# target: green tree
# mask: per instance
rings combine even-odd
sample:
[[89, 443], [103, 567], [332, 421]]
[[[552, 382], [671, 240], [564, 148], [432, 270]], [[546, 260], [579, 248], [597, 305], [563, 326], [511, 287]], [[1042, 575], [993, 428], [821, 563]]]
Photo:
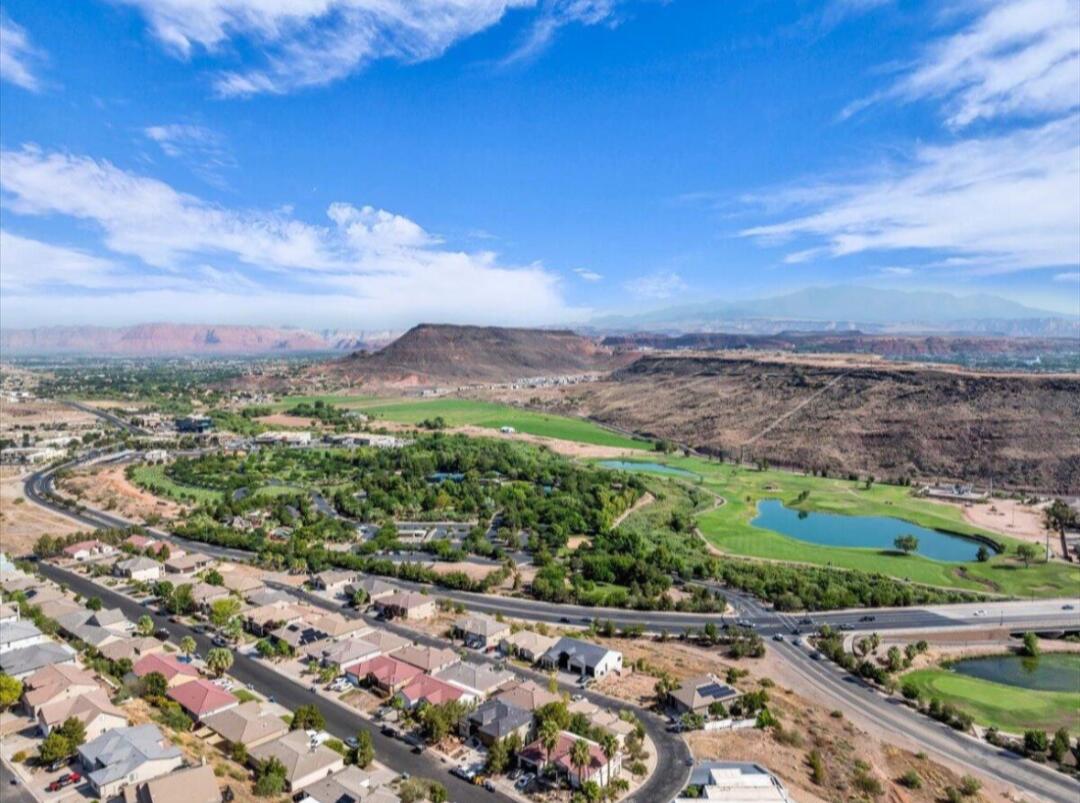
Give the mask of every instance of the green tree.
[[600, 738], [599, 743], [604, 754], [610, 765], [610, 763], [618, 753], [619, 749], [619, 743], [617, 738], [611, 732], [604, 732]]
[[1039, 656], [1041, 651], [1038, 636], [1033, 632], [1026, 632], [1023, 637], [1023, 645], [1021, 649], [1021, 654], [1033, 658]]
[[375, 752], [371, 736], [369, 732], [365, 730], [357, 733], [357, 745], [354, 758], [356, 764], [362, 769], [368, 767], [374, 759]]
[[486, 766], [487, 771], [492, 774], [502, 774], [509, 764], [510, 758], [508, 747], [504, 740], [500, 740], [493, 743], [488, 751]]
[[299, 706], [294, 713], [292, 721], [290, 725], [290, 730], [314, 730], [319, 731], [325, 728], [325, 719], [320, 710], [313, 704]]
[[239, 601], [233, 597], [227, 597], [215, 601], [211, 604], [209, 617], [211, 622], [215, 627], [222, 628], [226, 626], [232, 618], [238, 614], [240, 607]]
[[66, 760], [75, 753], [75, 749], [67, 738], [58, 730], [54, 730], [43, 740], [39, 748], [40, 762], [47, 765]]
[[213, 648], [207, 653], [206, 660], [206, 664], [208, 668], [217, 677], [221, 677], [232, 665], [234, 660], [232, 651], [226, 648]]
[[367, 605], [369, 600], [369, 595], [365, 590], [358, 588], [353, 593], [351, 600], [353, 607], [359, 609]]
[[0, 710], [7, 710], [21, 698], [23, 691], [23, 685], [21, 681], [6, 674], [0, 672]]
[[194, 638], [190, 635], [186, 635], [180, 641], [179, 646], [182, 652], [189, 657], [196, 651], [197, 645]]
[[275, 797], [280, 795], [284, 792], [286, 784], [286, 769], [279, 759], [272, 757], [260, 763], [256, 770], [256, 781], [254, 790], [256, 795], [264, 797]]
[[140, 616], [137, 622], [136, 629], [138, 634], [144, 637], [148, 637], [152, 635], [155, 629], [153, 619], [148, 615], [145, 614]]
[[984, 545], [980, 545], [977, 551], [976, 556], [978, 562], [986, 562], [990, 560], [991, 554], [988, 548]]
[[1026, 568], [1030, 566], [1030, 563], [1038, 557], [1040, 551], [1035, 545], [1027, 543], [1020, 543], [1016, 549], [1016, 554], [1024, 564]]
[[1031, 754], [1041, 754], [1046, 752], [1049, 745], [1049, 741], [1046, 732], [1039, 730], [1029, 730], [1024, 733], [1023, 741], [1025, 750]]
[[583, 739], [577, 739], [573, 744], [571, 748], [570, 759], [572, 766], [577, 770], [579, 787], [583, 782], [583, 777], [584, 769], [589, 766], [591, 759], [591, 755], [589, 743]]
[[164, 697], [168, 689], [168, 684], [167, 680], [161, 672], [150, 672], [142, 677], [140, 681], [141, 691], [141, 696], [145, 698], [150, 697]]
[[915, 535], [909, 534], [905, 534], [897, 537], [894, 541], [894, 547], [905, 554], [910, 554], [918, 549], [919, 541]]
[[560, 739], [561, 729], [558, 723], [553, 719], [548, 719], [542, 722], [539, 733], [539, 740], [545, 752], [545, 768], [551, 765], [551, 756]]
[[86, 742], [86, 729], [84, 723], [79, 719], [75, 717], [68, 717], [57, 730], [66, 739], [73, 749], [73, 751]]
[[94, 595], [86, 600], [85, 605], [86, 608], [91, 611], [100, 611], [103, 606], [102, 600]]
[[1055, 733], [1050, 745], [1049, 750], [1051, 758], [1056, 762], [1061, 763], [1065, 758], [1069, 752], [1070, 747], [1069, 734], [1068, 730], [1064, 728], [1060, 728]]
[[220, 572], [216, 569], [211, 569], [205, 573], [204, 580], [208, 585], [217, 586], [219, 587], [224, 585], [224, 581]]
[[196, 606], [192, 592], [192, 588], [191, 584], [182, 584], [174, 589], [166, 604], [169, 611], [174, 614], [187, 614], [193, 611]]

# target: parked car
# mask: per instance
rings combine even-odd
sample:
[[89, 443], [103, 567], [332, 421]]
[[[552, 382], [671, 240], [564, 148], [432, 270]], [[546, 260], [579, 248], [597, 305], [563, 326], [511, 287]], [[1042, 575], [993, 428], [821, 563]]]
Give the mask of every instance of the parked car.
[[785, 641], [783, 634], [779, 633], [778, 633], [773, 636], [773, 640], [777, 642], [781, 642]]
[[344, 741], [349, 748], [356, 749], [359, 743], [357, 737], [347, 737]]
[[54, 792], [59, 791], [67, 786], [79, 783], [82, 779], [79, 773], [74, 772], [68, 773], [53, 781], [48, 787], [48, 791]]
[[837, 628], [841, 631], [851, 631], [855, 630], [855, 626], [850, 623], [843, 623]]

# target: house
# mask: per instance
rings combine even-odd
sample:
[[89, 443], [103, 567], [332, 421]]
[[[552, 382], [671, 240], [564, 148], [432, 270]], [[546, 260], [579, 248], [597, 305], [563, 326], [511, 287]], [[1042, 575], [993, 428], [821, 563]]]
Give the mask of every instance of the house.
[[351, 764], [340, 772], [311, 784], [304, 789], [304, 796], [299, 803], [362, 803], [396, 803], [400, 799], [388, 789], [383, 789], [397, 777], [396, 773], [384, 768], [371, 767], [363, 769]]
[[621, 747], [624, 743], [627, 736], [636, 729], [634, 725], [622, 719], [616, 712], [603, 708], [585, 699], [581, 699], [572, 702], [568, 707], [568, 711], [571, 715], [580, 714], [584, 716], [592, 726], [599, 728], [610, 733], [616, 737]]
[[250, 591], [243, 592], [244, 599], [247, 603], [256, 608], [279, 603], [294, 603], [296, 599], [286, 592], [274, 589], [269, 589], [264, 586]]
[[222, 576], [223, 586], [229, 590], [242, 596], [261, 589], [265, 587], [261, 580], [243, 572], [239, 571], [223, 571]]
[[323, 631], [301, 619], [301, 621], [290, 623], [271, 632], [270, 637], [275, 640], [285, 643], [295, 651], [326, 640], [327, 634]]
[[49, 640], [30, 620], [16, 620], [0, 622], [0, 654], [24, 648], [43, 643]]
[[436, 608], [435, 598], [415, 592], [399, 591], [374, 602], [375, 606], [381, 617], [388, 619], [400, 618], [410, 621], [422, 620], [429, 618], [435, 614]]
[[419, 668], [427, 673], [434, 673], [458, 663], [460, 659], [457, 653], [450, 649], [425, 646], [408, 645], [394, 653], [394, 659], [403, 661]]
[[198, 670], [189, 663], [180, 662], [175, 654], [161, 652], [163, 653], [151, 653], [144, 656], [135, 663], [132, 670], [136, 677], [142, 678], [151, 673], [158, 673], [162, 675], [170, 688], [184, 684], [200, 676]]
[[86, 611], [79, 604], [68, 598], [61, 596], [38, 603], [35, 599], [32, 604], [36, 605], [44, 616], [54, 620], [58, 620], [64, 616], [73, 613]]
[[213, 419], [207, 416], [188, 416], [174, 419], [174, 425], [177, 432], [189, 434], [202, 434], [208, 432], [213, 429]]
[[[747, 762], [701, 761], [694, 765], [683, 791], [672, 803], [688, 803], [692, 800], [729, 801], [736, 803], [751, 801], [758, 803], [794, 803], [783, 784], [761, 765]], [[684, 791], [692, 788], [695, 792], [691, 795]]]
[[356, 573], [354, 572], [339, 570], [327, 570], [312, 576], [311, 583], [314, 588], [339, 595], [343, 594], [346, 587], [350, 585], [356, 577]]
[[568, 637], [562, 637], [540, 657], [539, 663], [546, 668], [563, 669], [570, 672], [575, 672], [582, 676], [600, 678], [612, 671], [622, 671], [622, 653], [608, 649], [599, 645]]
[[517, 733], [524, 744], [532, 728], [533, 718], [532, 712], [501, 700], [493, 699], [483, 703], [468, 716], [467, 721], [471, 735], [475, 736], [484, 745], [489, 747], [495, 742]]
[[375, 630], [363, 636], [364, 640], [377, 647], [382, 655], [387, 655], [396, 654], [397, 651], [411, 643], [408, 639], [385, 630]]
[[483, 650], [493, 649], [499, 643], [501, 639], [510, 634], [510, 626], [491, 617], [479, 614], [461, 617], [454, 622], [452, 630], [454, 637], [462, 639], [468, 648]]
[[65, 645], [61, 645], [51, 641], [48, 641], [19, 649], [14, 649], [0, 654], [0, 672], [17, 679], [23, 679], [44, 666], [57, 665], [55, 666], [74, 664], [76, 655], [75, 651]]
[[229, 590], [221, 586], [216, 586], [203, 582], [198, 582], [192, 586], [191, 594], [194, 602], [199, 609], [205, 612], [209, 612], [214, 602], [231, 596]]
[[124, 803], [221, 803], [222, 797], [213, 768], [208, 764], [183, 769], [141, 784], [124, 787]]
[[[599, 744], [567, 731], [562, 731], [555, 747], [550, 753], [550, 762], [559, 774], [567, 778], [572, 788], [577, 788], [585, 781], [594, 781], [603, 787], [618, 773], [621, 767], [621, 754], [617, 754], [609, 761]], [[538, 773], [549, 764], [549, 754], [541, 741], [537, 740], [525, 747], [518, 755], [519, 765]], [[571, 760], [573, 745], [579, 740], [585, 741], [589, 748], [589, 763], [583, 768], [575, 767]]]
[[455, 700], [459, 700], [467, 704], [475, 700], [475, 695], [471, 695], [459, 687], [446, 682], [433, 676], [421, 674], [395, 694], [396, 699], [404, 703], [405, 707], [411, 709], [422, 703], [430, 705], [439, 705]]
[[295, 730], [280, 738], [258, 746], [248, 753], [251, 763], [268, 761], [271, 757], [278, 759], [285, 768], [287, 785], [290, 792], [295, 792], [344, 769], [344, 759], [340, 754], [322, 745], [314, 744], [304, 730]]
[[43, 706], [73, 698], [100, 690], [100, 687], [94, 676], [78, 666], [61, 664], [44, 666], [23, 680], [23, 705], [34, 718]]
[[[134, 624], [127, 619], [119, 609], [103, 609], [96, 611], [90, 611], [83, 608], [77, 611], [62, 615], [56, 618], [61, 631], [98, 646], [93, 640], [92, 632], [95, 630], [104, 631], [116, 638], [126, 637], [134, 628]], [[90, 634], [92, 638], [85, 638], [83, 633]], [[104, 641], [99, 636], [98, 641]]]
[[511, 633], [501, 638], [499, 648], [503, 654], [517, 657], [530, 663], [534, 663], [555, 644], [557, 638], [526, 630], [522, 630], [515, 633]]
[[362, 638], [350, 638], [326, 644], [319, 644], [311, 645], [306, 651], [308, 656], [317, 660], [324, 666], [331, 666], [336, 665], [341, 667], [369, 660], [381, 654], [381, 650], [377, 646]]
[[247, 626], [252, 633], [258, 636], [264, 636], [288, 624], [296, 624], [302, 622], [309, 610], [292, 601], [279, 600], [272, 603], [253, 608], [244, 613]]
[[553, 702], [559, 702], [562, 698], [534, 681], [530, 680], [507, 686], [493, 698], [529, 711], [534, 711]]
[[162, 567], [158, 562], [146, 557], [134, 557], [129, 559], [118, 562], [115, 567], [115, 573], [133, 580], [145, 582], [156, 581], [162, 576]]
[[183, 766], [182, 753], [152, 723], [136, 726], [113, 729], [78, 747], [78, 754], [95, 797], [106, 800], [119, 794], [125, 786], [142, 783], [165, 775]]
[[206, 679], [200, 678], [168, 688], [167, 696], [177, 702], [197, 721], [202, 721], [203, 718], [239, 705], [238, 698]]
[[713, 703], [727, 703], [738, 697], [740, 692], [727, 685], [720, 682], [716, 676], [710, 673], [681, 681], [679, 688], [669, 693], [667, 699], [668, 705], [677, 716], [685, 713], [706, 714]]
[[253, 700], [205, 717], [203, 723], [231, 745], [243, 744], [248, 750], [285, 735], [288, 731], [288, 727], [280, 717], [268, 712], [263, 712], [261, 704]]
[[497, 669], [487, 664], [475, 664], [460, 662], [434, 674], [436, 677], [461, 689], [471, 696], [482, 699], [514, 681], [514, 675], [508, 671]]
[[81, 562], [93, 558], [111, 555], [116, 552], [116, 548], [98, 540], [94, 539], [75, 543], [63, 548], [62, 552], [64, 556], [70, 559]]
[[423, 673], [421, 669], [385, 655], [380, 655], [372, 659], [349, 667], [344, 668], [345, 675], [356, 685], [371, 684], [390, 696], [394, 694]]
[[312, 622], [312, 626], [325, 633], [327, 638], [334, 639], [339, 639], [360, 631], [364, 631], [370, 629], [362, 619], [349, 618], [335, 612], [330, 612], [317, 617]]
[[151, 637], [138, 637], [124, 638], [98, 648], [99, 653], [105, 658], [112, 661], [129, 660], [134, 663], [144, 656], [153, 653], [164, 653], [164, 643]]
[[192, 552], [180, 555], [172, 555], [163, 562], [166, 574], [189, 576], [209, 567], [214, 564], [214, 558], [199, 552]]
[[141, 553], [145, 552], [146, 548], [154, 548], [154, 551], [158, 551], [164, 542], [146, 536], [135, 534], [131, 534], [121, 543], [130, 547]]
[[372, 603], [396, 593], [398, 589], [394, 586], [377, 577], [371, 576], [358, 576], [343, 589], [344, 596], [350, 600], [359, 589], [367, 595], [368, 600]]
[[40, 707], [37, 713], [37, 719], [42, 735], [47, 735], [54, 728], [61, 726], [70, 718], [77, 719], [85, 726], [85, 739], [92, 740], [110, 730], [125, 727], [128, 723], [126, 716], [121, 710], [112, 704], [106, 691], [96, 687], [93, 691], [46, 704]]

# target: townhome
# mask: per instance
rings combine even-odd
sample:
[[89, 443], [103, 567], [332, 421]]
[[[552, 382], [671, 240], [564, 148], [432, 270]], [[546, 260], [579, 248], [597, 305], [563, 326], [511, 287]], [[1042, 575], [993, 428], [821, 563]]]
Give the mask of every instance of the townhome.
[[182, 753], [152, 723], [136, 726], [113, 729], [79, 747], [78, 754], [91, 790], [98, 799], [107, 800], [119, 794], [125, 786], [146, 782], [165, 775], [181, 767], [183, 763]]

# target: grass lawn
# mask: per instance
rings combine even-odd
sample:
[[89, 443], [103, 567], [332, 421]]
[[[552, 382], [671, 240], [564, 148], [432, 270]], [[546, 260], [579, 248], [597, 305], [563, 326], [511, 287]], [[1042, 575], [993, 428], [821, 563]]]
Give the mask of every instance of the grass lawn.
[[186, 501], [191, 498], [200, 503], [221, 501], [223, 494], [219, 491], [199, 487], [180, 484], [166, 476], [164, 467], [157, 465], [136, 465], [133, 472], [133, 482], [155, 494], [179, 501]]
[[[822, 565], [876, 572], [928, 585], [984, 591], [1022, 597], [1080, 596], [1080, 567], [1061, 562], [1035, 563], [1028, 568], [1012, 555], [1020, 542], [1005, 536], [985, 532], [964, 522], [960, 508], [913, 497], [907, 487], [875, 484], [867, 491], [862, 484], [844, 479], [829, 479], [773, 470], [760, 471], [694, 458], [652, 456], [648, 459], [697, 473], [700, 485], [724, 497], [726, 503], [697, 517], [702, 534], [719, 549], [730, 553], [766, 559]], [[891, 551], [821, 546], [750, 525], [760, 500], [776, 498], [797, 509], [847, 515], [884, 516], [902, 519], [921, 526], [965, 534], [984, 534], [1007, 549], [987, 562], [948, 563], [931, 560], [917, 555], [902, 556]], [[797, 496], [807, 490], [810, 496], [796, 505]]]
[[312, 402], [318, 399], [339, 406], [359, 410], [380, 419], [396, 423], [411, 424], [441, 416], [448, 426], [474, 426], [493, 429], [510, 426], [523, 433], [538, 436], [603, 446], [637, 449], [650, 449], [652, 444], [613, 432], [587, 420], [538, 413], [496, 403], [461, 399], [432, 399], [428, 400], [402, 399], [391, 400], [354, 396], [330, 396], [308, 397], [287, 397], [275, 407], [287, 409], [300, 402]]
[[926, 701], [936, 696], [943, 703], [950, 703], [973, 716], [978, 724], [1016, 733], [1031, 729], [1050, 731], [1065, 727], [1074, 733], [1080, 732], [1080, 692], [1060, 692], [1032, 690], [1010, 685], [1005, 685], [967, 676], [941, 668], [930, 668], [907, 673], [902, 677], [902, 681], [909, 681], [918, 687]]

